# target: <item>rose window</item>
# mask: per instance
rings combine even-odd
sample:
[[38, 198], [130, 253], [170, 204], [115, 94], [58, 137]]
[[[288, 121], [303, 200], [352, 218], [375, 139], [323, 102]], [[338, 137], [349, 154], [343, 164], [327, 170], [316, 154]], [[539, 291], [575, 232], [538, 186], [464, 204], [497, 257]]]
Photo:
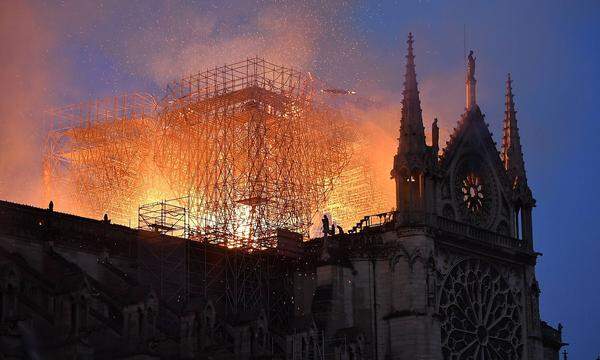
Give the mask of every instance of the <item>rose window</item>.
[[460, 263], [450, 272], [443, 285], [440, 295], [441, 339], [444, 359], [449, 360], [471, 359], [475, 360], [492, 360], [499, 359], [506, 360], [521, 359], [522, 347], [521, 304], [521, 291], [511, 289], [498, 271], [486, 263], [475, 259], [470, 259]]
[[462, 198], [463, 202], [468, 209], [474, 212], [480, 211], [483, 206], [484, 195], [482, 187], [482, 183], [479, 177], [473, 173], [470, 173], [467, 177], [463, 179], [461, 188], [462, 192]]
[[457, 214], [458, 219], [475, 225], [479, 227], [487, 228], [494, 225], [495, 215], [498, 210], [498, 193], [493, 173], [486, 163], [476, 156], [467, 156], [458, 163], [454, 172], [454, 179], [453, 183]]

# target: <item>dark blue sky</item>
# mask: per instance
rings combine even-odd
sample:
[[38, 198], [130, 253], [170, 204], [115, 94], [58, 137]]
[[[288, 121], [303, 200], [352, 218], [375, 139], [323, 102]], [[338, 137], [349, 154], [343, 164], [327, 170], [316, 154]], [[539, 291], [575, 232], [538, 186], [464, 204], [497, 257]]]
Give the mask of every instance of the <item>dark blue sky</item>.
[[[11, 140], [0, 140], [1, 195], [12, 200], [33, 202], [27, 183], [36, 184], [35, 175], [41, 138], [34, 130], [39, 124], [39, 109], [86, 99], [140, 90], [160, 95], [166, 81], [211, 66], [259, 55], [311, 71], [332, 85], [355, 88], [361, 96], [392, 107], [399, 105], [403, 71], [406, 33], [412, 31], [416, 39], [417, 69], [427, 127], [434, 115], [439, 117], [446, 135], [463, 109], [463, 36], [466, 27], [467, 48], [475, 50], [477, 60], [478, 100], [495, 135], [496, 141], [500, 141], [506, 73], [511, 71], [529, 181], [538, 205], [534, 213], [535, 245], [542, 254], [536, 271], [542, 287], [541, 308], [543, 318], [555, 326], [560, 321], [565, 327], [564, 336], [573, 359], [594, 359], [600, 352], [600, 287], [599, 272], [600, 241], [596, 216], [600, 215], [600, 192], [597, 183], [600, 176], [598, 101], [593, 101], [600, 93], [600, 1], [415, 1], [351, 2], [331, 1], [324, 7], [309, 2], [274, 5], [268, 2], [224, 1], [193, 3], [145, 1], [115, 2], [4, 2], [0, 7], [0, 40], [5, 50], [0, 61], [0, 86], [4, 99], [0, 101], [0, 128]], [[368, 121], [380, 122], [383, 128], [396, 128], [395, 120], [373, 118]]]

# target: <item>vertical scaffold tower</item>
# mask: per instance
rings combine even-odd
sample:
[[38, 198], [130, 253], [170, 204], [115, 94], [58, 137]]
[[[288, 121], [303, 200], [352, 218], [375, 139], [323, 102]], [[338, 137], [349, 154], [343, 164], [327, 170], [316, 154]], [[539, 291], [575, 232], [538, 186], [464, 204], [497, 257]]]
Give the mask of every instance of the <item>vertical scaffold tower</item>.
[[167, 88], [167, 94], [161, 103], [160, 121], [161, 131], [155, 152], [155, 162], [174, 193], [190, 194], [191, 235], [197, 239], [230, 247], [247, 247], [263, 249], [273, 245], [269, 241], [278, 228], [306, 232], [316, 211], [323, 207], [334, 181], [343, 170], [349, 159], [353, 134], [348, 122], [337, 112], [325, 106], [317, 106], [312, 100], [311, 78], [298, 71], [273, 64], [260, 58], [253, 58], [241, 62], [212, 69], [172, 83]]

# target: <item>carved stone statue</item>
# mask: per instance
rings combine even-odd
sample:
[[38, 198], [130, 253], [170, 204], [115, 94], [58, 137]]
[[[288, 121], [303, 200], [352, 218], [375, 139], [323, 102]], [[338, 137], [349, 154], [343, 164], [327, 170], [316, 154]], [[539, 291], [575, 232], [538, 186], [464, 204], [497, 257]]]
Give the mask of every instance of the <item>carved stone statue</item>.
[[477, 59], [473, 57], [473, 51], [471, 50], [468, 56], [468, 65], [467, 74], [468, 78], [474, 78], [475, 70], [475, 59]]

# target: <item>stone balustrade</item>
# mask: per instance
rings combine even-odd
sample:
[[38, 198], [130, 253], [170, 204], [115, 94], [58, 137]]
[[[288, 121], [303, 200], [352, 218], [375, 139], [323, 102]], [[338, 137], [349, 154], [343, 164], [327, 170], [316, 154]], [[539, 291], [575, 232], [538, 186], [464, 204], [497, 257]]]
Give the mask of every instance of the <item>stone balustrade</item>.
[[469, 224], [435, 215], [422, 212], [389, 212], [366, 216], [351, 229], [348, 233], [358, 233], [368, 229], [373, 230], [377, 229], [386, 230], [390, 227], [415, 226], [427, 226], [454, 235], [460, 236], [494, 245], [512, 249], [527, 251], [531, 250], [530, 244], [525, 241], [501, 234]]

